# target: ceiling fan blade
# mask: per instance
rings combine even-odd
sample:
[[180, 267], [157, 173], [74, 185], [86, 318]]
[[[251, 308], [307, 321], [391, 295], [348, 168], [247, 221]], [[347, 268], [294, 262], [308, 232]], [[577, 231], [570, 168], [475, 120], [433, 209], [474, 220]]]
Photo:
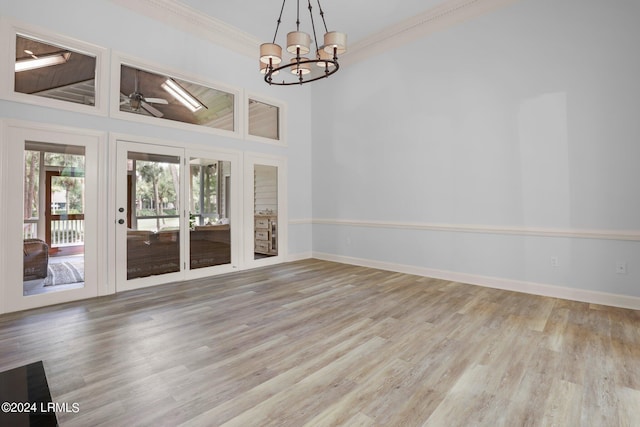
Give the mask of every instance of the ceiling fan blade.
[[154, 116], [159, 118], [164, 116], [164, 114], [152, 106], [146, 103], [147, 102], [142, 102], [141, 105], [142, 108]]
[[168, 102], [166, 99], [156, 98], [146, 98], [145, 96], [144, 101], [148, 103], [161, 104], [168, 104]]

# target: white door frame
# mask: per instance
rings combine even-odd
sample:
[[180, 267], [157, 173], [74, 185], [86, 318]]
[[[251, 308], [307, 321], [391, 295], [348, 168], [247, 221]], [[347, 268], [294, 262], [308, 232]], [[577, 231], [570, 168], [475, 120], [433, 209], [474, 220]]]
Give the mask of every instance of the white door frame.
[[[185, 280], [184, 269], [180, 264], [180, 270], [176, 272], [131, 279], [127, 279], [127, 226], [126, 222], [128, 206], [127, 205], [127, 163], [129, 151], [175, 156], [180, 158], [179, 164], [180, 192], [183, 188], [184, 166], [184, 149], [170, 146], [136, 142], [118, 139], [115, 148], [116, 153], [115, 196], [112, 208], [115, 220], [115, 251], [114, 256], [115, 266], [114, 270], [115, 288], [117, 292], [141, 288], [171, 282]], [[183, 205], [179, 212], [180, 235], [182, 240], [185, 233], [185, 217]], [[180, 260], [185, 260], [185, 250], [184, 245], [180, 243]], [[120, 208], [125, 210], [119, 213]], [[124, 221], [121, 225], [118, 221]]]
[[[242, 152], [215, 148], [196, 148], [175, 142], [142, 137], [112, 134], [110, 138], [110, 171], [113, 178], [110, 182], [108, 224], [107, 233], [109, 234], [112, 248], [109, 266], [110, 275], [113, 279], [108, 287], [111, 293], [127, 290], [141, 288], [175, 281], [193, 279], [217, 275], [239, 270], [243, 268], [243, 255], [242, 251], [243, 235], [243, 200], [242, 195], [244, 175], [243, 171]], [[126, 177], [118, 169], [118, 165], [126, 159], [127, 148], [132, 148], [136, 151], [154, 150], [163, 153], [182, 157], [180, 168], [180, 183], [181, 199], [185, 201], [181, 207], [181, 271], [179, 272], [128, 280], [126, 279], [126, 240], [121, 237], [117, 238], [123, 226], [117, 222], [125, 217], [117, 211], [122, 203], [118, 189], [124, 188]], [[187, 165], [190, 157], [197, 157], [231, 162], [232, 177], [231, 208], [231, 264], [190, 270], [188, 261], [190, 246], [188, 227], [189, 216], [187, 200], [189, 193], [189, 184], [187, 178]]]
[[[242, 265], [242, 253], [241, 248], [243, 232], [242, 213], [243, 215], [241, 192], [243, 188], [243, 178], [241, 158], [240, 153], [213, 149], [209, 150], [197, 149], [187, 149], [185, 152], [185, 159], [187, 163], [193, 157], [231, 162], [231, 189], [230, 200], [231, 215], [230, 220], [231, 230], [231, 263], [222, 265], [191, 270], [189, 267], [189, 262], [186, 262], [185, 279], [195, 279], [239, 270]], [[186, 256], [185, 260], [189, 260], [190, 248], [190, 239], [189, 233], [184, 233], [183, 244]], [[187, 179], [183, 179], [181, 185], [185, 198], [190, 197], [189, 183]], [[185, 215], [186, 222], [185, 227], [188, 230], [188, 211]], [[189, 207], [185, 204], [184, 209]]]
[[[104, 163], [106, 143], [106, 134], [102, 132], [12, 120], [2, 121], [2, 137], [0, 141], [3, 163], [0, 169], [0, 186], [3, 192], [0, 198], [3, 208], [3, 222], [1, 226], [2, 245], [0, 251], [4, 264], [2, 268], [4, 280], [0, 284], [3, 297], [0, 303], [0, 312], [10, 312], [94, 297], [108, 293], [106, 271], [106, 251], [102, 242], [106, 241], [105, 228], [100, 225], [105, 223], [106, 191], [106, 180], [104, 176]], [[23, 216], [21, 206], [23, 198], [24, 155], [25, 141], [34, 141], [55, 144], [85, 146], [85, 242], [84, 251], [85, 273], [85, 287], [27, 296], [23, 296], [23, 239], [22, 232]]]
[[[243, 268], [253, 268], [286, 262], [288, 250], [287, 177], [287, 158], [255, 153], [245, 153], [244, 160], [244, 189], [243, 193], [244, 203], [244, 223]], [[277, 173], [278, 239], [278, 255], [259, 259], [255, 259], [254, 252], [255, 227], [254, 220], [254, 168], [255, 164], [277, 167]]]

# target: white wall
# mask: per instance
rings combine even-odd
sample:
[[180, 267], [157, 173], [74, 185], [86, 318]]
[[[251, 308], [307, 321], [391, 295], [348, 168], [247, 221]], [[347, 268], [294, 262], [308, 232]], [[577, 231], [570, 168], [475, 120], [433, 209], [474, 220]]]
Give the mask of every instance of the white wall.
[[[134, 58], [208, 82], [232, 86], [253, 94], [284, 102], [287, 106], [287, 148], [236, 138], [223, 137], [204, 132], [189, 131], [64, 111], [0, 100], [0, 118], [8, 118], [149, 137], [165, 140], [207, 145], [212, 147], [242, 150], [286, 157], [289, 162], [288, 189], [289, 219], [311, 218], [311, 175], [310, 90], [306, 88], [279, 88], [266, 85], [257, 71], [259, 61], [234, 52], [144, 16], [136, 14], [107, 0], [26, 0], [22, 1], [0, 0], [1, 17], [20, 23], [103, 47], [128, 57]], [[311, 225], [304, 222], [292, 225], [289, 235], [289, 249], [292, 255], [311, 252]], [[5, 40], [2, 49], [7, 47]]]
[[[640, 166], [640, 55], [638, 50], [640, 2], [628, 0], [521, 0], [508, 7], [406, 45], [363, 62], [343, 67], [333, 79], [330, 91], [317, 86], [313, 91], [313, 249], [317, 256], [459, 279], [482, 284], [525, 289], [539, 293], [575, 293], [576, 299], [595, 299], [601, 293], [640, 297]], [[627, 262], [627, 274], [615, 274], [616, 261]], [[640, 306], [640, 299], [628, 298], [619, 305]], [[558, 257], [558, 267], [551, 266], [551, 257]]]

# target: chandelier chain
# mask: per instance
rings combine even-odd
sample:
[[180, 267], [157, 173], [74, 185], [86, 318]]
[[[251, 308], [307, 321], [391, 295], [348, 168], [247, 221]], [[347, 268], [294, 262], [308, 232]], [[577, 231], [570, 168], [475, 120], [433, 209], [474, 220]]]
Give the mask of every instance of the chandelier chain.
[[325, 32], [328, 32], [328, 30], [325, 19], [324, 14], [324, 12], [320, 4], [320, 0], [317, 0], [318, 7], [319, 9], [319, 13], [322, 19], [325, 30]]
[[287, 0], [283, 0], [282, 6], [281, 9], [277, 22], [277, 24], [275, 32], [272, 43], [274, 43], [275, 44], [278, 31], [279, 27], [280, 26], [283, 12], [286, 1]]
[[310, 16], [313, 34], [313, 36], [316, 48], [316, 53], [319, 49], [318, 41], [317, 37], [314, 19], [313, 16], [312, 9], [311, 0], [308, 0], [308, 8]]

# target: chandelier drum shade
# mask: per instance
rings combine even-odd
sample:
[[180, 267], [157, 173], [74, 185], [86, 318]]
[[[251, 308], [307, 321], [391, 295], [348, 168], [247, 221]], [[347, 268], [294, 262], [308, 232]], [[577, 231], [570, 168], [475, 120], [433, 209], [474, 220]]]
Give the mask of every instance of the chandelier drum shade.
[[[323, 11], [319, 0], [316, 1], [318, 11], [325, 33], [320, 45], [316, 32], [316, 21], [311, 0], [307, 0], [307, 7], [309, 14], [311, 29], [311, 34], [300, 30], [300, 0], [297, 0], [296, 26], [294, 31], [289, 32], [286, 37], [286, 45], [285, 52], [291, 57], [283, 59], [283, 49], [276, 41], [286, 3], [287, 0], [283, 0], [272, 43], [263, 43], [260, 47], [260, 71], [264, 76], [264, 81], [271, 85], [299, 85], [328, 77], [339, 70], [338, 55], [344, 54], [347, 50], [347, 34], [335, 31], [328, 31]], [[281, 78], [274, 77], [282, 72]]]

